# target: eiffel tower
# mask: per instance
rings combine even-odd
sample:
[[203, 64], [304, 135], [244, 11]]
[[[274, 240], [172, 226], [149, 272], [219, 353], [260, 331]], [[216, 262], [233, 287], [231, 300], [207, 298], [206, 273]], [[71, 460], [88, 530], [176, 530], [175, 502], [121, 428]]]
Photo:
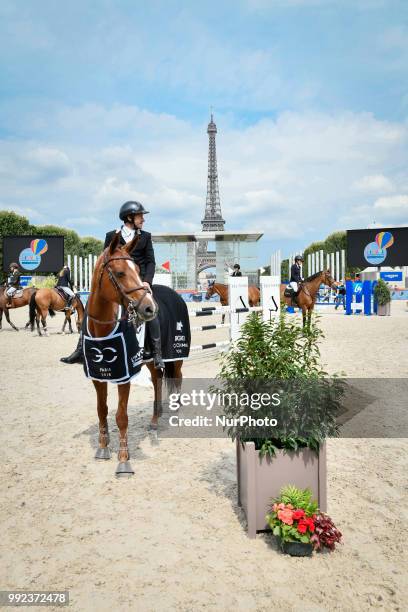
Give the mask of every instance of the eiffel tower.
[[211, 119], [207, 129], [209, 137], [208, 170], [207, 183], [207, 190], [206, 205], [204, 217], [201, 223], [203, 231], [223, 231], [225, 222], [222, 217], [219, 193], [217, 165], [216, 148], [216, 139], [217, 127], [213, 120], [213, 115], [211, 112]]
[[[216, 138], [217, 128], [214, 122], [212, 112], [211, 119], [208, 125], [207, 132], [209, 136], [208, 168], [207, 183], [207, 192], [205, 213], [201, 223], [203, 232], [224, 231], [225, 220], [222, 217], [219, 193], [216, 149]], [[208, 250], [208, 242], [205, 240], [198, 241], [197, 258], [197, 270], [201, 271], [207, 268], [216, 266], [216, 252]]]

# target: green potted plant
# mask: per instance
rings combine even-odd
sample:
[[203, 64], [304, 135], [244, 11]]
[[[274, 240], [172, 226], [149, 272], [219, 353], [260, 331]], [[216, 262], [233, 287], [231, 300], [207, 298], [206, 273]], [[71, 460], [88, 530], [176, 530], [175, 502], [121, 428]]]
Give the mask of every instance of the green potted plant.
[[307, 332], [282, 311], [280, 316], [272, 322], [265, 322], [255, 313], [251, 314], [241, 328], [241, 337], [222, 358], [219, 377], [224, 395], [259, 395], [271, 386], [278, 393], [280, 400], [279, 407], [270, 405], [256, 408], [256, 417], [259, 422], [278, 416], [279, 427], [269, 426], [254, 427], [248, 420], [253, 412], [251, 406], [238, 403], [223, 406], [223, 411], [229, 419], [228, 434], [236, 442], [237, 456], [238, 502], [245, 511], [248, 523], [248, 536], [255, 537], [257, 531], [269, 529], [265, 516], [271, 498], [275, 498], [283, 485], [289, 481], [302, 488], [308, 487], [316, 498], [321, 509], [326, 511], [326, 437], [339, 435], [336, 418], [341, 406], [341, 399], [344, 392], [344, 383], [336, 377], [330, 378], [320, 365], [318, 344], [323, 334], [314, 321]]
[[314, 550], [321, 550], [325, 547], [331, 550], [335, 549], [335, 544], [341, 541], [342, 535], [328, 515], [319, 510], [317, 502], [312, 499], [312, 492], [308, 489], [299, 489], [292, 485], [287, 485], [281, 489], [279, 497], [274, 502], [266, 519], [273, 533], [277, 538], [283, 552], [292, 556], [310, 556]]
[[377, 283], [374, 288], [374, 298], [377, 303], [377, 315], [384, 316], [390, 316], [391, 297], [391, 293], [389, 288], [387, 284], [383, 279], [379, 279]]

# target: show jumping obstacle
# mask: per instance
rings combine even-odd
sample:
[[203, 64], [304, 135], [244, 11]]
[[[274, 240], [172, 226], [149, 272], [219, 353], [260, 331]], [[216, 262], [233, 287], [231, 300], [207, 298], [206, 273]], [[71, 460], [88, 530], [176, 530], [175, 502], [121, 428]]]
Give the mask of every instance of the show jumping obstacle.
[[248, 277], [230, 277], [228, 280], [228, 302], [230, 306], [219, 307], [215, 306], [204, 307], [199, 310], [189, 310], [189, 317], [203, 317], [229, 314], [230, 318], [230, 323], [219, 323], [201, 326], [195, 326], [191, 327], [191, 331], [201, 332], [221, 328], [225, 328], [230, 330], [229, 339], [225, 341], [214, 342], [191, 346], [189, 351], [196, 352], [211, 349], [225, 349], [235, 340], [239, 338], [240, 334], [240, 329], [243, 322], [243, 314], [254, 312], [262, 313], [264, 321], [270, 320], [280, 312], [280, 275], [274, 276], [261, 276], [260, 279], [261, 288], [260, 292], [261, 300], [261, 306], [250, 307], [249, 302], [248, 281]]

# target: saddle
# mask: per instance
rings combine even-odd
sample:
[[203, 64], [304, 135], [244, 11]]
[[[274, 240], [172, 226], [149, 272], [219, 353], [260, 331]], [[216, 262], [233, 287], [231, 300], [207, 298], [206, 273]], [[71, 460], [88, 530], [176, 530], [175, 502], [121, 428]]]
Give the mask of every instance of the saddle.
[[284, 297], [290, 298], [293, 305], [297, 305], [297, 297], [299, 293], [300, 287], [299, 288], [297, 292], [295, 292], [293, 288], [289, 285], [288, 284], [285, 288], [284, 293]]
[[68, 306], [70, 297], [64, 291], [62, 287], [54, 287], [54, 289], [58, 294], [64, 301], [66, 304], [65, 310], [71, 310], [71, 308], [72, 307]]
[[6, 296], [10, 299], [18, 298], [21, 298], [23, 295], [23, 288], [18, 288], [11, 297], [10, 296]]

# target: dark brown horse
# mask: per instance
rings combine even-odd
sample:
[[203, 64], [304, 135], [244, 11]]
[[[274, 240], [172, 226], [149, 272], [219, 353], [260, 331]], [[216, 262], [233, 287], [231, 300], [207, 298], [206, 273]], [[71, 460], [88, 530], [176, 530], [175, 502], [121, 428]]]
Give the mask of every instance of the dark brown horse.
[[303, 327], [307, 326], [310, 327], [311, 315], [315, 305], [319, 288], [322, 283], [330, 287], [337, 287], [336, 281], [332, 277], [329, 270], [325, 270], [312, 275], [299, 284], [298, 295], [297, 293], [295, 305], [292, 301], [292, 298], [284, 296], [286, 285], [281, 285], [281, 301], [284, 301], [288, 306], [297, 305], [302, 310], [303, 322]]
[[[65, 311], [66, 318], [63, 329], [65, 328], [66, 321], [69, 316], [70, 319], [70, 312], [66, 311], [67, 305], [67, 300], [54, 288], [40, 288], [33, 293], [30, 300], [30, 319], [31, 331], [34, 331], [34, 322], [36, 322], [38, 334], [42, 335], [40, 327], [40, 317], [45, 335], [48, 335], [46, 318], [49, 313], [51, 317], [55, 316], [55, 311]], [[77, 294], [72, 301], [72, 306], [77, 314], [77, 328], [79, 333], [81, 328], [84, 315], [84, 307], [79, 296]]]
[[[14, 330], [19, 331], [17, 327], [10, 321], [9, 310], [12, 309], [19, 308], [24, 306], [29, 305], [30, 299], [32, 295], [36, 290], [36, 287], [28, 287], [21, 290], [18, 290], [16, 294], [18, 296], [12, 298], [12, 303], [10, 307], [5, 306], [8, 300], [8, 296], [6, 294], [6, 287], [0, 287], [0, 330], [2, 327], [2, 317], [4, 312], [7, 321]], [[28, 321], [25, 327], [27, 328], [30, 324]]]
[[[148, 321], [157, 316], [158, 308], [150, 290], [143, 285], [138, 267], [130, 256], [138, 240], [138, 236], [125, 246], [119, 247], [119, 234], [115, 234], [111, 243], [97, 260], [93, 274], [91, 290], [87, 306], [88, 328], [90, 336], [100, 338], [108, 335], [117, 324], [121, 305], [131, 317], [136, 316], [141, 321]], [[117, 476], [128, 476], [134, 473], [129, 461], [129, 452], [127, 439], [128, 427], [127, 407], [130, 389], [130, 382], [118, 385], [118, 406], [116, 414], [116, 421], [119, 431], [119, 443]], [[108, 423], [107, 382], [92, 380], [97, 396], [97, 409], [99, 421], [99, 445], [95, 459], [110, 459]], [[161, 408], [162, 394], [162, 372], [154, 368], [153, 363], [149, 362], [147, 366], [150, 371], [154, 388], [154, 411], [150, 426], [156, 430]], [[182, 359], [174, 362], [165, 362], [165, 378], [178, 381], [181, 385], [181, 375]]]
[[[218, 294], [220, 298], [220, 302], [222, 306], [226, 306], [229, 304], [228, 297], [228, 285], [223, 284], [209, 281], [207, 290], [206, 294], [205, 299], [208, 300], [214, 295]], [[255, 286], [248, 286], [248, 299], [249, 307], [259, 306], [260, 302], [260, 290]], [[225, 316], [223, 313], [222, 318], [222, 322], [224, 324]]]

